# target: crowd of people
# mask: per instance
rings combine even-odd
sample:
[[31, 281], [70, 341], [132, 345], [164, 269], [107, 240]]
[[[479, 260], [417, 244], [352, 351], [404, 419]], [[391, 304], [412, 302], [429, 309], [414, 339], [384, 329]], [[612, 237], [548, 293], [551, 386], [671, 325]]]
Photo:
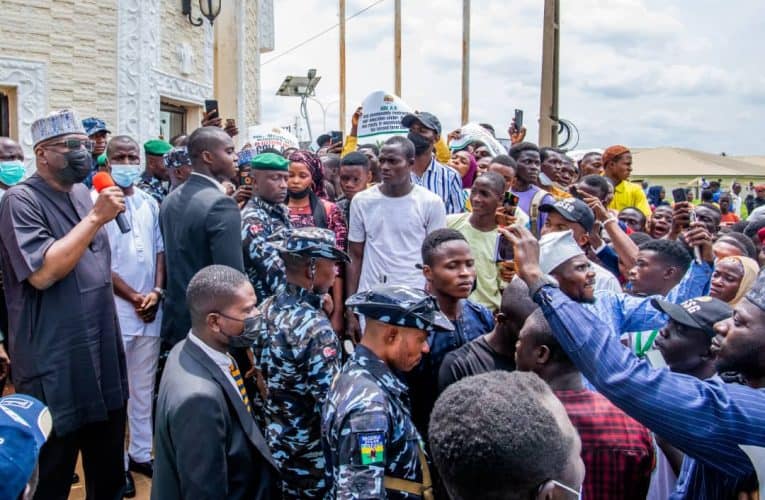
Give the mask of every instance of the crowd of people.
[[[744, 449], [765, 444], [765, 227], [765, 186], [751, 186], [752, 197], [742, 197], [742, 184], [705, 183], [697, 204], [692, 190], [674, 190], [671, 203], [663, 187], [632, 183], [631, 150], [618, 144], [573, 158], [565, 151], [525, 142], [525, 129], [510, 123], [510, 150], [497, 153], [479, 141], [462, 145], [460, 129], [446, 134], [435, 114], [410, 112], [401, 120], [408, 133], [377, 144], [358, 144], [359, 107], [344, 143], [320, 136], [317, 150], [236, 148], [237, 127], [211, 114], [190, 135], [138, 143], [133, 137], [112, 134], [98, 117], [80, 121], [72, 110], [59, 110], [32, 123], [35, 172], [25, 178], [23, 149], [10, 138], [0, 138], [0, 254], [2, 274], [0, 377], [12, 381], [13, 393], [0, 400], [0, 498], [66, 499], [73, 481], [83, 480], [88, 499], [135, 497], [134, 473], [151, 477], [151, 497], [158, 499], [256, 498], [647, 499], [759, 499], [756, 470]], [[85, 478], [74, 474], [79, 455]]]

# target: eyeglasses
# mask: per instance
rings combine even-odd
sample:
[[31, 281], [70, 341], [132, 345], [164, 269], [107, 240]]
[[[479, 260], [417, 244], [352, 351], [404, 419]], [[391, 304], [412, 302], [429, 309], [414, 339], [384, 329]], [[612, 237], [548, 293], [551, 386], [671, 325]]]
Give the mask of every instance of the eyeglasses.
[[92, 152], [95, 144], [94, 141], [89, 140], [73, 139], [69, 139], [67, 140], [61, 141], [53, 143], [46, 145], [46, 147], [63, 145], [70, 151], [76, 151], [84, 147], [87, 151]]

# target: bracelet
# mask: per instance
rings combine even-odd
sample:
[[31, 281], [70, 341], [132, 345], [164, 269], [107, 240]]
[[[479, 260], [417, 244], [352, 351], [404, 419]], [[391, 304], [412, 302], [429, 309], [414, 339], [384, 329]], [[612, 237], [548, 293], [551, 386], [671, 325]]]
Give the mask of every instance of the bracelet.
[[618, 223], [618, 219], [616, 217], [610, 216], [604, 221], [603, 222], [604, 227], [606, 224], [610, 222], [614, 222]]
[[151, 290], [151, 291], [157, 293], [159, 297], [160, 300], [164, 300], [165, 296], [165, 290], [161, 288], [157, 287], [156, 287]]

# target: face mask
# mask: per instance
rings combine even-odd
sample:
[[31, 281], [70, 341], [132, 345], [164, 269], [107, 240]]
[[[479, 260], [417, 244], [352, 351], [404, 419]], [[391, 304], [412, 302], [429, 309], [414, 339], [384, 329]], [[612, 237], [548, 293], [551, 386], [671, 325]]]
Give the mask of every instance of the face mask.
[[422, 135], [414, 132], [408, 132], [407, 138], [414, 144], [415, 148], [415, 154], [418, 156], [422, 154], [428, 150], [433, 144], [432, 142]]
[[111, 165], [111, 175], [116, 185], [123, 188], [127, 188], [133, 185], [136, 180], [138, 179], [143, 171], [142, 165], [138, 164], [126, 164], [122, 165]]
[[258, 329], [258, 317], [250, 317], [243, 320], [244, 325], [242, 333], [238, 336], [229, 334], [221, 330], [222, 333], [228, 337], [229, 347], [234, 348], [247, 348], [251, 347], [257, 337]]
[[64, 156], [66, 160], [66, 165], [60, 170], [56, 174], [59, 182], [66, 185], [70, 185], [81, 182], [87, 178], [91, 170], [91, 156], [90, 152], [84, 149], [67, 152]]
[[311, 191], [310, 187], [298, 192], [289, 192], [289, 197], [293, 199], [303, 199], [309, 195]]
[[12, 186], [20, 182], [24, 175], [25, 171], [24, 164], [18, 160], [14, 160], [12, 161], [8, 161], [0, 162], [0, 182], [8, 186]]

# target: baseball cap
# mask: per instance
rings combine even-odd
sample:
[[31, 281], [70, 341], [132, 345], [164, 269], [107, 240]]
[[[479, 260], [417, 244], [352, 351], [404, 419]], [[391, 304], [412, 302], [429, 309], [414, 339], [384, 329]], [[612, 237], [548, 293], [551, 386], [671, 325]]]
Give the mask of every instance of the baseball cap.
[[52, 429], [52, 417], [47, 407], [40, 401], [30, 396], [21, 394], [16, 394], [0, 398], [0, 479], [0, 498], [17, 498], [24, 489], [36, 466], [38, 457], [41, 449]]
[[454, 324], [441, 312], [435, 299], [423, 290], [401, 285], [379, 285], [369, 290], [357, 293], [348, 298], [345, 304], [352, 311], [365, 317], [389, 324], [429, 331], [454, 331]]
[[85, 133], [89, 136], [93, 135], [100, 132], [104, 132], [111, 133], [106, 126], [105, 122], [98, 118], [94, 117], [90, 117], [82, 120], [82, 124], [85, 130]]
[[731, 317], [733, 313], [733, 309], [726, 303], [718, 299], [707, 296], [702, 296], [687, 300], [680, 304], [675, 304], [662, 299], [652, 299], [651, 302], [656, 309], [666, 314], [672, 319], [678, 323], [691, 328], [701, 330], [708, 334], [710, 337], [714, 337], [716, 333], [713, 328], [716, 323]]
[[289, 230], [283, 242], [273, 242], [272, 246], [281, 252], [317, 258], [321, 258], [345, 262], [349, 262], [350, 258], [345, 252], [336, 248], [336, 237], [334, 232], [328, 229], [315, 227], [303, 227]]
[[416, 121], [418, 121], [423, 125], [428, 128], [435, 131], [440, 136], [442, 129], [439, 119], [433, 114], [426, 112], [416, 112], [414, 113], [410, 113], [404, 116], [402, 120], [402, 126], [408, 128]]
[[588, 232], [592, 230], [595, 220], [593, 212], [585, 202], [577, 198], [567, 198], [557, 200], [552, 204], [547, 203], [543, 204], [539, 207], [539, 212], [548, 212], [555, 211], [568, 221], [578, 223]]

